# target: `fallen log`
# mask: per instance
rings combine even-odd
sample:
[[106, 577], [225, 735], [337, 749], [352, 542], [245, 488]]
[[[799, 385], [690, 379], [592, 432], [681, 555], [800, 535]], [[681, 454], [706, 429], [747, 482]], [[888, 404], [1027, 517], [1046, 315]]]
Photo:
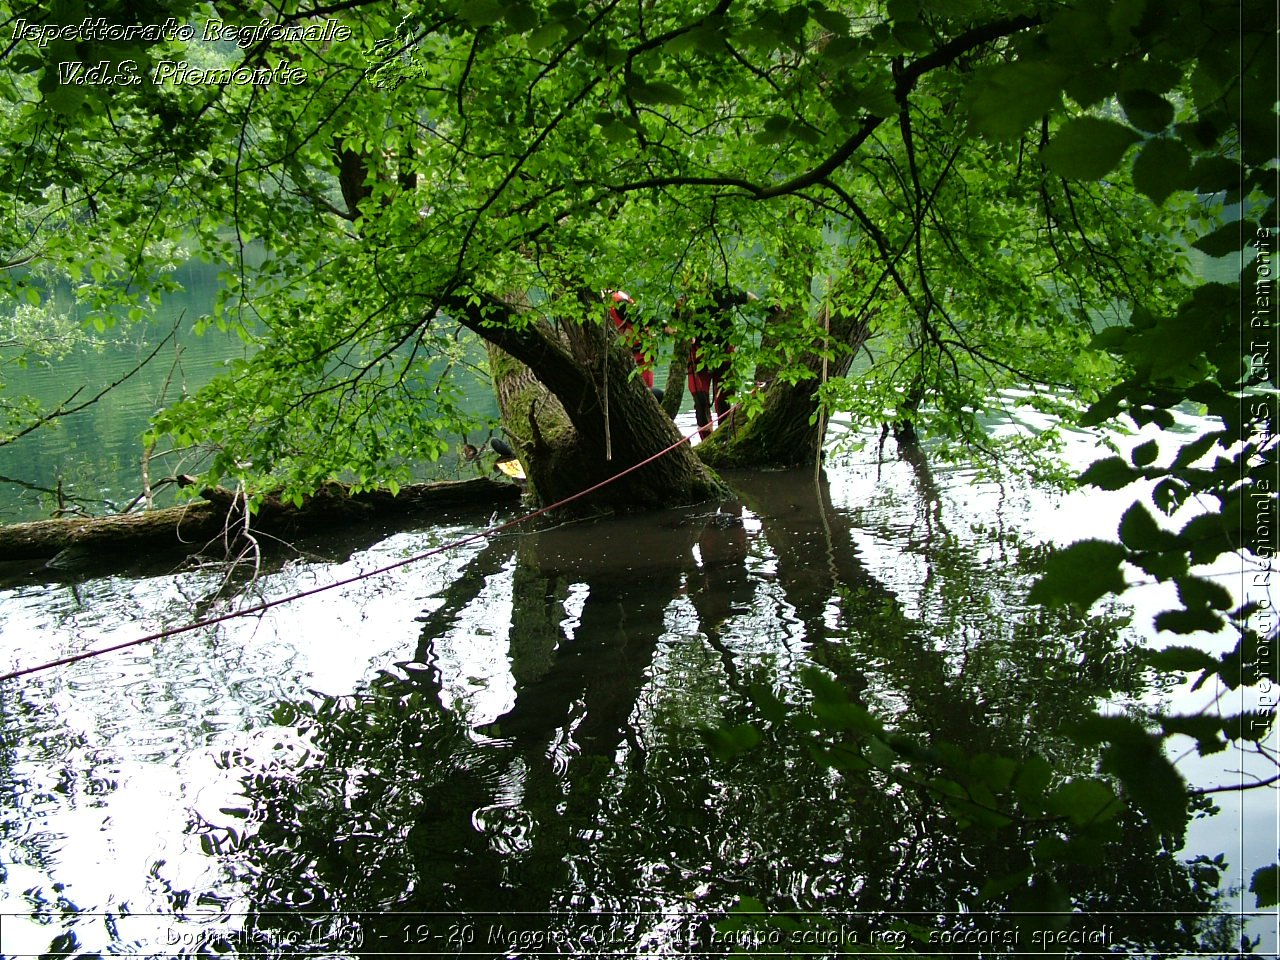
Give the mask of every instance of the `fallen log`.
[[268, 495], [245, 525], [245, 499], [238, 492], [214, 487], [202, 491], [201, 498], [184, 505], [137, 513], [94, 518], [63, 518], [0, 526], [0, 562], [51, 559], [68, 550], [100, 550], [113, 553], [141, 549], [180, 549], [193, 554], [215, 544], [227, 547], [247, 530], [284, 538], [302, 532], [392, 516], [406, 516], [429, 510], [500, 505], [517, 501], [521, 492], [514, 485], [484, 478], [406, 485], [393, 494], [385, 489], [352, 493], [346, 486], [332, 482], [304, 500], [300, 507]]

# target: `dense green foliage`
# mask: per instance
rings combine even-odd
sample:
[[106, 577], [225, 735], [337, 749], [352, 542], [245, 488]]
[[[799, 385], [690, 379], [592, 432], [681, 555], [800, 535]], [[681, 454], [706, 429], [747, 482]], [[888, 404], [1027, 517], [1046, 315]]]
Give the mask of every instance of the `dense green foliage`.
[[[931, 434], [993, 447], [979, 420], [1008, 387], [1032, 391], [1032, 403], [1058, 413], [1114, 384], [1112, 364], [1086, 347], [1098, 320], [1135, 301], [1156, 314], [1176, 305], [1183, 270], [1168, 222], [1122, 170], [1104, 185], [1047, 177], [1036, 152], [1071, 176], [1108, 172], [1137, 133], [1090, 115], [1088, 123], [1121, 133], [1101, 139], [1052, 115], [1066, 82], [1089, 113], [1107, 113], [1102, 78], [1119, 55], [1131, 55], [1143, 7], [1113, 13], [1115, 40], [1101, 45], [1090, 10], [963, 4], [924, 13], [919, 5], [662, 4], [658, 7], [445, 3], [420, 18], [383, 3], [354, 3], [341, 17], [351, 37], [326, 43], [291, 42], [115, 44], [93, 40], [14, 43], [7, 140], [25, 145], [9, 186], [28, 205], [55, 199], [71, 228], [19, 209], [6, 246], [59, 267], [103, 303], [93, 322], [112, 323], [114, 301], [138, 310], [160, 295], [173, 253], [211, 257], [226, 270], [226, 296], [206, 322], [237, 328], [261, 349], [240, 370], [157, 420], [157, 432], [218, 450], [210, 472], [303, 492], [337, 472], [371, 484], [405, 477], [404, 459], [439, 455], [441, 435], [459, 427], [445, 376], [454, 330], [437, 312], [456, 296], [502, 295], [514, 288], [571, 298], [557, 312], [582, 319], [578, 288], [627, 287], [651, 316], [667, 314], [677, 296], [716, 282], [748, 288], [780, 306], [757, 352], [765, 313], [745, 314], [735, 337], [741, 378], [759, 361], [784, 380], [817, 375], [799, 359], [822, 335], [822, 304], [875, 314], [867, 364], [828, 387], [832, 402], [870, 422], [913, 419], [924, 403]], [[298, 65], [306, 85], [151, 82], [157, 64], [180, 57], [193, 64]], [[58, 63], [136, 63], [136, 85], [60, 85]], [[210, 17], [189, 3], [95, 10], [118, 22]], [[79, 4], [53, 5], [43, 21], [79, 23]], [[256, 7], [218, 6], [227, 21], [254, 22]], [[1062, 66], [1083, 44], [1098, 56]]]
[[[1153, 667], [1199, 673], [1230, 689], [1257, 688], [1256, 709], [1233, 715], [1094, 720], [1079, 735], [1107, 745], [1103, 766], [1131, 806], [1173, 836], [1188, 817], [1188, 789], [1160, 748], [1169, 736], [1191, 735], [1202, 752], [1257, 743], [1270, 732], [1277, 672], [1271, 601], [1234, 596], [1196, 570], [1227, 552], [1248, 552], [1260, 586], [1268, 585], [1275, 537], [1275, 9], [1259, 0], [882, 3], [666, 0], [659, 4], [451, 0], [411, 11], [383, 1], [340, 5], [350, 37], [326, 43], [249, 40], [206, 62], [301, 67], [306, 84], [151, 83], [149, 70], [164, 58], [196, 61], [201, 42], [124, 46], [90, 40], [10, 43], [2, 125], [15, 159], [0, 176], [11, 211], [1, 227], [6, 261], [59, 272], [97, 306], [96, 323], [118, 322], [165, 295], [167, 270], [182, 255], [209, 257], [226, 269], [225, 296], [205, 322], [239, 330], [258, 349], [229, 376], [156, 418], [156, 435], [211, 448], [210, 473], [302, 494], [336, 473], [370, 485], [404, 480], [414, 459], [436, 457], [467, 421], [450, 394], [449, 364], [465, 362], [455, 320], [497, 343], [536, 318], [503, 311], [448, 317], [451, 305], [496, 303], [516, 289], [560, 320], [602, 320], [578, 291], [626, 287], [651, 317], [664, 317], [679, 294], [721, 283], [751, 289], [780, 310], [740, 315], [733, 359], [744, 384], [761, 362], [782, 382], [821, 375], [801, 358], [818, 342], [831, 360], [849, 347], [827, 339], [823, 305], [868, 315], [872, 334], [849, 376], [823, 384], [828, 402], [867, 423], [915, 421], [924, 432], [1004, 455], [981, 425], [992, 407], [1028, 405], [1093, 426], [1120, 417], [1169, 429], [1180, 404], [1198, 404], [1222, 425], [1175, 450], [1151, 442], [1093, 465], [1082, 479], [1108, 489], [1149, 481], [1156, 514], [1138, 498], [1112, 542], [1086, 541], [1052, 557], [1032, 599], [1082, 607], [1125, 586], [1127, 567], [1177, 585], [1182, 607], [1161, 614], [1156, 626], [1181, 636], [1234, 628], [1240, 643], [1222, 658], [1183, 645], [1151, 655]], [[943, 797], [997, 787], [1036, 816], [1057, 812], [1081, 829], [1080, 799], [1016, 790], [1013, 760], [924, 783]], [[59, 84], [58, 63], [137, 63], [141, 83], [115, 87]], [[194, 4], [112, 4], [94, 12], [121, 23], [213, 15]], [[911, 762], [919, 748], [860, 718], [842, 722], [867, 748]], [[1202, 284], [1188, 270], [1188, 249], [1241, 260], [1238, 281]], [[3, 280], [13, 297], [39, 302], [30, 273], [10, 269]], [[39, 11], [44, 22], [80, 22], [83, 5], [56, 1]], [[1204, 511], [1171, 530], [1156, 518], [1191, 502]], [[214, 4], [230, 22], [257, 22], [256, 5]], [[1032, 452], [1054, 443], [1053, 429], [1003, 442]], [[1258, 903], [1276, 903], [1274, 868], [1256, 877]], [[1044, 856], [1070, 859], [1085, 830]], [[313, 16], [307, 5], [286, 3], [272, 17]], [[4, 22], [36, 13], [0, 4]]]

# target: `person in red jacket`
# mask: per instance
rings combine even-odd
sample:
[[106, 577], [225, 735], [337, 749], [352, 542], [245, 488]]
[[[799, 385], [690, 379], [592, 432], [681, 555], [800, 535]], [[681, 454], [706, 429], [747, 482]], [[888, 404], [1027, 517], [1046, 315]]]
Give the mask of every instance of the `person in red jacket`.
[[692, 396], [700, 437], [707, 438], [718, 423], [724, 420], [732, 406], [732, 391], [728, 384], [731, 372], [734, 347], [731, 342], [733, 309], [757, 297], [752, 294], [720, 288], [711, 295], [708, 303], [692, 308], [685, 297], [677, 303], [677, 314], [683, 314], [685, 329], [691, 333], [687, 370], [687, 385]]
[[617, 332], [629, 346], [636, 364], [640, 371], [640, 378], [648, 389], [653, 390], [655, 381], [653, 369], [645, 357], [645, 351], [641, 336], [629, 316], [634, 306], [634, 302], [628, 294], [620, 290], [607, 291], [609, 307], [609, 317]]

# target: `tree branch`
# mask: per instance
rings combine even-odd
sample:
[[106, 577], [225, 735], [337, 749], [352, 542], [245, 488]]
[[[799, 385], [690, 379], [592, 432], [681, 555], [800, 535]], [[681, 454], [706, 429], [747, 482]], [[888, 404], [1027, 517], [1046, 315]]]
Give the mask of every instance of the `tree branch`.
[[0, 447], [6, 446], [31, 433], [53, 420], [72, 415], [94, 404], [112, 390], [132, 377], [148, 364], [175, 335], [182, 318], [181, 315], [173, 328], [151, 351], [146, 357], [125, 374], [104, 388], [92, 398], [72, 407], [65, 406], [83, 391], [83, 386], [78, 388], [54, 410], [42, 416], [27, 426], [11, 436], [0, 438]]

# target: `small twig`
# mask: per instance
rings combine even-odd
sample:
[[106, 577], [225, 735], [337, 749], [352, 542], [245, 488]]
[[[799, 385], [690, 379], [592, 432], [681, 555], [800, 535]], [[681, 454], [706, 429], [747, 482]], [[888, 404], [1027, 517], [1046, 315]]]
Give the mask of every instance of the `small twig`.
[[1280, 782], [1280, 773], [1270, 778], [1247, 784], [1232, 785], [1194, 789], [1187, 792], [1190, 796], [1197, 796], [1227, 792], [1241, 792], [1245, 790], [1263, 787]]

